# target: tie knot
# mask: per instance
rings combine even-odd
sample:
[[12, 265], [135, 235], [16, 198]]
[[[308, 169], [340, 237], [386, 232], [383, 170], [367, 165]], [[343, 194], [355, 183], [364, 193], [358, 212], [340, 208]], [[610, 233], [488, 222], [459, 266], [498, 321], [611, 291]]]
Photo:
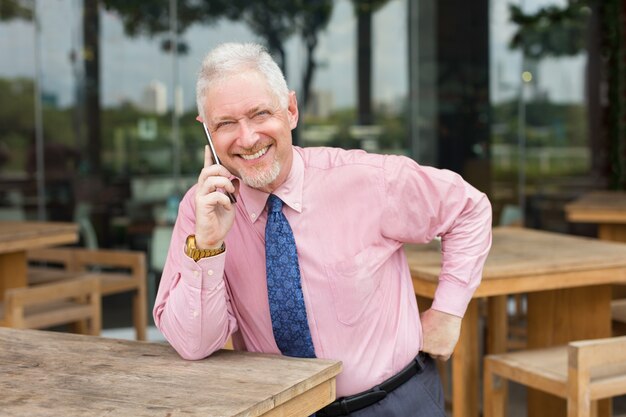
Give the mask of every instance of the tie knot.
[[283, 204], [283, 202], [280, 198], [273, 194], [270, 194], [268, 200], [268, 210], [270, 213], [274, 213], [281, 212]]

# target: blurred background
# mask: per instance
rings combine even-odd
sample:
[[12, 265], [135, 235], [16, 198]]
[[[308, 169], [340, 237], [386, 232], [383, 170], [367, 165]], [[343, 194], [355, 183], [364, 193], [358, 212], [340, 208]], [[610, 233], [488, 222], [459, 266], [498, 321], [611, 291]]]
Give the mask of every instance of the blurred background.
[[157, 227], [171, 225], [176, 217], [177, 204], [187, 187], [195, 182], [203, 160], [204, 135], [200, 124], [195, 121], [195, 79], [202, 57], [215, 45], [228, 41], [253, 41], [265, 44], [284, 70], [288, 83], [298, 94], [302, 119], [293, 139], [299, 146], [335, 146], [406, 155], [421, 163], [454, 170], [491, 197], [496, 225], [519, 221], [532, 228], [593, 235], [592, 225], [570, 224], [565, 220], [563, 205], [591, 189], [626, 189], [626, 0], [308, 0], [279, 1], [205, 0], [0, 0], [0, 218], [79, 221], [82, 245], [93, 247], [150, 250]]

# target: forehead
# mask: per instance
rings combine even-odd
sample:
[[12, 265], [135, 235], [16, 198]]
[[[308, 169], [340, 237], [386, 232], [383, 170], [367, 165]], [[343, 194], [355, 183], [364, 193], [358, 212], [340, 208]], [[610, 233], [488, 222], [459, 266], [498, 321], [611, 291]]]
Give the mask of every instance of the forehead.
[[260, 74], [254, 71], [249, 71], [239, 74], [231, 75], [215, 81], [209, 86], [206, 92], [204, 104], [207, 114], [211, 118], [218, 118], [245, 113], [250, 110], [257, 107], [278, 106], [278, 99], [270, 88], [265, 78]]

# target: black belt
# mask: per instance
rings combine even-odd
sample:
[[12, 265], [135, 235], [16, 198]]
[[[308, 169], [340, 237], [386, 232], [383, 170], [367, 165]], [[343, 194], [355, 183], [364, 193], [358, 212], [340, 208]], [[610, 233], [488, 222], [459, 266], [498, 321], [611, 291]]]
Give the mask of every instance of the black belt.
[[318, 417], [326, 417], [343, 416], [348, 415], [352, 412], [365, 408], [383, 399], [390, 393], [413, 377], [413, 376], [422, 372], [425, 364], [426, 354], [420, 352], [418, 356], [408, 365], [397, 374], [391, 377], [380, 384], [366, 391], [351, 396], [340, 398], [314, 414]]

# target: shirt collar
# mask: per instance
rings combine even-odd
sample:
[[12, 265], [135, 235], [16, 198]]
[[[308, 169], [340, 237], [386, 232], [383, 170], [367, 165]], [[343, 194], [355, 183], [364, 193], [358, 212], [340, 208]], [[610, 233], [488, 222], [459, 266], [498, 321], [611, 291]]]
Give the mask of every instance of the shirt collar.
[[[293, 157], [292, 166], [287, 178], [283, 184], [276, 189], [273, 193], [277, 196], [289, 207], [299, 213], [302, 211], [302, 201], [304, 178], [304, 162], [301, 155], [296, 149], [296, 147], [292, 147]], [[252, 222], [256, 222], [266, 205], [269, 194], [254, 188], [248, 186], [240, 180], [239, 189], [239, 194], [244, 204], [244, 208], [249, 218]]]

